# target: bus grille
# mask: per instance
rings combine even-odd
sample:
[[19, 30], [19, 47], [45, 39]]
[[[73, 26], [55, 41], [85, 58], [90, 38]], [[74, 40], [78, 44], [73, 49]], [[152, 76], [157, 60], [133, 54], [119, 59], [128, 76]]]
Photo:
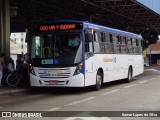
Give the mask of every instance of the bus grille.
[[68, 68], [56, 68], [48, 69], [50, 68], [46, 69], [47, 68], [43, 69], [45, 68], [40, 68], [38, 74], [39, 77], [42, 78], [60, 78], [58, 79], [65, 78], [69, 78], [71, 74], [70, 69]]

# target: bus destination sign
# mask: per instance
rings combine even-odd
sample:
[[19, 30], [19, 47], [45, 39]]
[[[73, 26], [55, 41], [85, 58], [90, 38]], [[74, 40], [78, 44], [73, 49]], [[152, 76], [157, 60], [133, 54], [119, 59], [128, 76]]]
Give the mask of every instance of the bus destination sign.
[[40, 25], [36, 26], [36, 29], [40, 31], [58, 31], [61, 30], [59, 31], [64, 30], [62, 31], [69, 30], [81, 30], [82, 28], [82, 24], [79, 24], [72, 23], [68, 24], [54, 24]]

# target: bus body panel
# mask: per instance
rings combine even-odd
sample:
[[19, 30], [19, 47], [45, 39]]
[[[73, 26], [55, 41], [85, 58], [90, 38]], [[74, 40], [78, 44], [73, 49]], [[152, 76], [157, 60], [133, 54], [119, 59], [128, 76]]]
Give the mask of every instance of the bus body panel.
[[88, 59], [87, 59], [85, 64], [86, 68], [86, 78], [85, 82], [86, 86], [93, 85], [96, 83], [96, 78], [97, 70], [100, 68], [102, 68], [103, 72], [103, 80], [104, 84], [106, 82], [127, 78], [128, 74], [129, 67], [131, 66], [133, 70], [133, 77], [142, 73], [143, 73], [143, 60], [142, 55], [127, 55], [109, 54], [95, 54], [95, 55]]
[[96, 84], [95, 83], [96, 77], [95, 79], [96, 71], [93, 67], [95, 66], [94, 62], [95, 64], [94, 60], [95, 60], [94, 56], [92, 57], [91, 57], [85, 61], [85, 86], [88, 86]]

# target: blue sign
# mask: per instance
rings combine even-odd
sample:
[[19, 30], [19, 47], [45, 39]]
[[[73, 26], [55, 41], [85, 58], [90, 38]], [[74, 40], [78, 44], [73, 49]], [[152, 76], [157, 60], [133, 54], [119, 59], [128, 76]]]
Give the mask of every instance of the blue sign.
[[60, 64], [60, 60], [58, 59], [54, 59], [53, 62], [55, 64]]

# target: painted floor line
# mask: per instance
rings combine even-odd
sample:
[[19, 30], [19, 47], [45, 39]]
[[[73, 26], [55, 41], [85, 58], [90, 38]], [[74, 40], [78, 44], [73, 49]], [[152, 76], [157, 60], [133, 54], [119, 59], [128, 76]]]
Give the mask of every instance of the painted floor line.
[[148, 79], [150, 80], [154, 80], [158, 78], [151, 78], [153, 79]]
[[122, 87], [125, 88], [129, 88], [135, 86], [137, 84], [133, 84], [128, 86]]
[[89, 97], [82, 100], [83, 102], [86, 101], [96, 98], [94, 96], [93, 97]]
[[69, 106], [77, 104], [83, 101], [81, 99], [80, 101], [76, 101], [62, 106]]
[[58, 107], [57, 108], [53, 108], [45, 111], [56, 111], [62, 108]]
[[88, 98], [87, 98], [77, 101], [70, 103], [66, 105], [63, 106], [69, 106], [77, 104], [83, 102], [96, 98], [94, 97], [90, 97]]
[[145, 81], [138, 82], [140, 83], [144, 83], [148, 81], [149, 80], [145, 80]]
[[116, 89], [108, 92], [106, 92], [99, 95], [106, 95], [112, 93], [113, 93], [119, 90], [120, 89]]

